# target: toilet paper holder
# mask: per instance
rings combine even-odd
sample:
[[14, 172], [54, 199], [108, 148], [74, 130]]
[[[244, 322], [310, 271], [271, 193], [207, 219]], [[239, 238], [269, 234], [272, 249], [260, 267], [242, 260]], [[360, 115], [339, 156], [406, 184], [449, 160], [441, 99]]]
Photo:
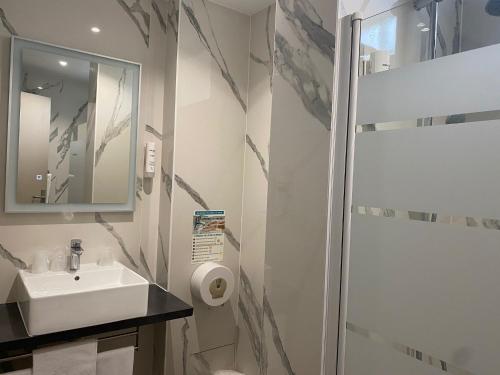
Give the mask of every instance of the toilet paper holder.
[[224, 296], [224, 294], [227, 289], [227, 281], [221, 278], [216, 278], [210, 283], [209, 290], [211, 294], [213, 299], [217, 299], [225, 297]]
[[215, 307], [220, 306], [227, 302], [231, 296], [234, 290], [234, 275], [231, 270], [227, 267], [214, 262], [206, 262], [198, 267], [193, 273], [191, 279], [191, 290], [194, 297], [205, 304], [211, 307]]

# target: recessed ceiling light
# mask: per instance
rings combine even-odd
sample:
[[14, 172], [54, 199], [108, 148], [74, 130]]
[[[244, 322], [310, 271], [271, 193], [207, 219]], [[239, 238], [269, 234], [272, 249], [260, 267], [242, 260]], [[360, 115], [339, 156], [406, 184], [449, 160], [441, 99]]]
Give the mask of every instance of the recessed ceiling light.
[[61, 66], [66, 67], [68, 64], [66, 61], [60, 60], [59, 63]]
[[101, 31], [99, 27], [93, 26], [95, 27], [91, 27], [91, 31], [94, 33], [99, 33]]
[[426, 27], [425, 27], [421, 29], [422, 32], [426, 32], [430, 31], [430, 28]]
[[418, 26], [416, 27], [421, 28], [425, 26], [425, 23], [421, 22], [416, 25]]
[[42, 90], [44, 88], [42, 86], [38, 86], [37, 88], [38, 90]]

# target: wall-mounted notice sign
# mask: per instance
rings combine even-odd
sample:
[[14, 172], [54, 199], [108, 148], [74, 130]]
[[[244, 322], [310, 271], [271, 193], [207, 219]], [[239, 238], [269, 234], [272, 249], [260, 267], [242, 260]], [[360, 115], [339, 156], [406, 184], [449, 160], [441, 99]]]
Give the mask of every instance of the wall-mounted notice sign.
[[195, 211], [193, 217], [192, 254], [192, 264], [197, 264], [209, 261], [222, 261], [224, 252], [225, 211], [221, 210], [208, 210], [206, 211]]

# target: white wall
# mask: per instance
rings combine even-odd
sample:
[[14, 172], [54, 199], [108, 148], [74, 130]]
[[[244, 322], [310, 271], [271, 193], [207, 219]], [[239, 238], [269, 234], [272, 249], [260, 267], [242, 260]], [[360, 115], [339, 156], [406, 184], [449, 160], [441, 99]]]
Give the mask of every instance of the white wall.
[[[41, 196], [41, 190], [46, 190], [47, 184], [46, 177], [48, 166], [48, 159], [49, 151], [48, 142], [50, 123], [50, 114], [51, 102], [50, 98], [24, 92], [21, 92], [20, 107], [19, 142], [19, 152], [17, 178], [17, 186], [16, 197], [18, 202], [29, 203], [33, 202], [34, 196]], [[43, 175], [43, 180], [39, 182], [36, 178], [37, 175]], [[37, 204], [41, 200], [34, 200]]]

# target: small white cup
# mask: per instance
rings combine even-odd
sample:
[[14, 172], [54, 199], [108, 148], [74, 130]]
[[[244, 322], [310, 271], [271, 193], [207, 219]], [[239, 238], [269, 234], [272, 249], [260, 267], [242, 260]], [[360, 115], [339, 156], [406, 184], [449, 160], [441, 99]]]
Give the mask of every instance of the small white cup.
[[54, 251], [54, 252], [51, 257], [50, 266], [50, 270], [54, 272], [58, 272], [65, 271], [67, 267], [68, 262], [67, 255], [67, 250], [66, 252], [64, 248], [59, 248]]
[[39, 251], [34, 254], [33, 262], [31, 268], [31, 272], [34, 273], [43, 273], [48, 271], [49, 267], [49, 259], [47, 253], [44, 251]]
[[98, 265], [101, 266], [112, 266], [114, 263], [114, 258], [113, 253], [111, 248], [104, 248], [101, 253], [98, 261]]

